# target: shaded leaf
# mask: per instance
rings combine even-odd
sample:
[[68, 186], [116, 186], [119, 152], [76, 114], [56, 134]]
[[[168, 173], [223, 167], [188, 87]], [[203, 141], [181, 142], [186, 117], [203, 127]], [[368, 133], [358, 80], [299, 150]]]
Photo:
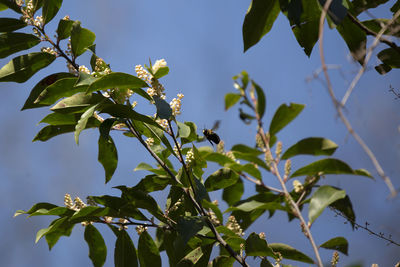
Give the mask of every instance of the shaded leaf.
[[253, 232], [249, 236], [246, 240], [245, 246], [246, 256], [267, 256], [274, 257], [274, 253], [270, 247], [268, 247], [268, 245], [265, 239], [260, 238], [259, 235]]
[[233, 151], [237, 151], [242, 153], [253, 154], [260, 155], [264, 153], [256, 148], [253, 148], [246, 145], [240, 144], [236, 144], [238, 145], [234, 145], [231, 149]]
[[203, 255], [202, 247], [198, 247], [188, 253], [185, 257], [181, 259], [177, 266], [179, 267], [188, 266], [192, 266], [198, 262]]
[[110, 181], [117, 167], [118, 161], [118, 157], [117, 150], [114, 143], [113, 139], [109, 136], [106, 140], [102, 135], [99, 136], [98, 145], [99, 149], [98, 156], [98, 160], [102, 165], [105, 171], [105, 181], [106, 183]]
[[269, 130], [270, 136], [272, 136], [279, 132], [281, 130], [287, 125], [294, 119], [296, 118], [303, 109], [305, 107], [302, 104], [290, 103], [290, 105], [283, 104], [278, 108], [273, 117], [270, 124]]
[[169, 104], [163, 99], [157, 96], [153, 96], [157, 110], [157, 115], [160, 119], [164, 119], [169, 120], [172, 115], [172, 110]]
[[18, 56], [13, 59], [0, 69], [0, 82], [13, 82], [22, 83], [26, 81], [31, 77], [37, 72], [50, 64], [54, 61], [56, 57], [52, 54], [41, 52], [35, 52], [29, 54]]
[[234, 265], [235, 259], [233, 257], [227, 256], [217, 256], [217, 257], [213, 259], [211, 267], [230, 267]]
[[263, 89], [257, 84], [253, 81], [251, 81], [254, 87], [257, 94], [257, 98], [256, 109], [260, 119], [262, 119], [263, 116], [265, 112], [266, 106], [266, 98]]
[[147, 231], [145, 231], [139, 236], [138, 247], [138, 252], [139, 262], [141, 267], [156, 267], [160, 266], [161, 267], [161, 258], [157, 247], [150, 235], [149, 235]]
[[332, 203], [330, 206], [335, 209], [342, 213], [348, 220], [351, 224], [354, 231], [356, 217], [354, 212], [350, 198], [346, 195], [346, 197], [338, 200]]
[[343, 237], [335, 237], [320, 245], [320, 247], [328, 249], [336, 250], [341, 252], [345, 254], [346, 255], [348, 255], [348, 241]]
[[233, 106], [240, 100], [241, 96], [240, 94], [231, 93], [227, 93], [225, 96], [225, 110], [227, 110]]
[[93, 263], [94, 267], [100, 267], [104, 265], [106, 258], [107, 253], [107, 249], [103, 238], [100, 233], [93, 225], [90, 224], [85, 227], [84, 238], [87, 243], [89, 247], [89, 257]]
[[61, 19], [59, 22], [56, 32], [57, 32], [57, 39], [60, 40], [66, 39], [71, 36], [72, 27], [74, 23], [74, 21], [72, 20], [67, 20]]
[[347, 17], [336, 27], [336, 28], [346, 43], [351, 53], [352, 57], [362, 65], [363, 64], [366, 52], [366, 41], [367, 43], [366, 33], [361, 29]]
[[80, 71], [79, 74], [78, 80], [76, 82], [75, 87], [85, 85], [89, 86], [90, 85], [94, 82], [100, 78], [95, 77], [90, 74], [83, 72]]
[[44, 25], [51, 21], [58, 12], [62, 4], [62, 0], [45, 0], [43, 4], [42, 12], [43, 20]]
[[314, 262], [310, 257], [301, 252], [286, 244], [278, 243], [271, 243], [270, 242], [269, 247], [273, 249], [274, 252], [278, 252], [281, 253], [281, 254], [284, 259], [288, 259], [307, 263], [313, 264]]
[[178, 136], [181, 138], [187, 138], [189, 137], [191, 133], [191, 129], [190, 126], [187, 125], [178, 121], [175, 123], [177, 123], [178, 129]]
[[244, 52], [257, 43], [258, 43], [261, 38], [270, 31], [274, 22], [279, 14], [279, 4], [278, 0], [265, 1], [263, 0], [253, 0], [249, 7], [244, 20], [242, 31], [243, 34]]
[[133, 267], [138, 266], [138, 262], [136, 250], [134, 244], [131, 239], [127, 232], [124, 230], [118, 231], [117, 238], [115, 245], [114, 256], [114, 261], [115, 267]]
[[39, 95], [40, 95], [45, 88], [51, 85], [58, 80], [69, 77], [73, 77], [72, 73], [61, 72], [59, 73], [52, 74], [44, 78], [38, 83], [35, 86], [31, 91], [30, 94], [21, 110], [22, 110], [41, 107], [47, 105], [41, 104], [36, 104], [34, 103]]
[[230, 206], [234, 204], [240, 200], [244, 192], [244, 187], [242, 179], [239, 178], [236, 183], [228, 187], [224, 188], [222, 198], [225, 202], [227, 202], [229, 206]]
[[178, 232], [184, 243], [186, 243], [205, 226], [205, 223], [201, 217], [193, 216], [186, 216], [178, 219], [176, 229]]
[[100, 94], [96, 94], [86, 95], [85, 93], [81, 92], [74, 95], [64, 99], [60, 101], [50, 109], [53, 110], [51, 111], [64, 113], [83, 112], [90, 106], [94, 104], [97, 104], [101, 102], [111, 103], [112, 102]]
[[0, 0], [0, 2], [3, 6], [4, 5], [9, 8], [16, 12], [21, 14], [22, 13], [21, 8], [19, 5], [17, 5], [15, 0]]
[[20, 51], [26, 50], [37, 45], [39, 42], [40, 44], [40, 40], [41, 39], [36, 36], [31, 34], [9, 32], [11, 33], [5, 33], [0, 35], [0, 58], [4, 58], [10, 55]]
[[89, 30], [81, 27], [81, 22], [79, 21], [75, 21], [72, 26], [71, 33], [71, 49], [72, 53], [75, 58], [79, 56], [85, 52], [88, 47], [92, 45], [95, 39], [95, 34]]
[[330, 186], [325, 185], [320, 187], [316, 190], [311, 198], [308, 215], [309, 218], [309, 222], [312, 223], [317, 219], [326, 207], [327, 207], [336, 201], [340, 199], [343, 199], [346, 195], [345, 191], [336, 189]]
[[204, 185], [208, 192], [209, 191], [213, 191], [225, 188], [235, 184], [239, 177], [239, 175], [231, 170], [227, 168], [223, 168], [218, 170], [209, 176], [206, 180]]
[[392, 68], [400, 68], [400, 54], [396, 49], [392, 48], [388, 48], [379, 52], [377, 56], [384, 64], [389, 66]]
[[0, 18], [0, 32], [10, 32], [26, 27], [27, 25], [25, 22], [19, 19], [11, 18]]
[[50, 125], [41, 129], [38, 134], [34, 137], [33, 142], [36, 141], [44, 141], [42, 142], [49, 140], [49, 139], [58, 135], [70, 132], [74, 132], [75, 128], [75, 125], [58, 125], [56, 126]]
[[49, 210], [58, 207], [58, 206], [53, 204], [44, 202], [39, 202], [41, 203], [37, 203], [31, 207], [28, 211], [18, 210], [15, 212], [14, 217], [15, 217], [22, 214], [31, 214], [35, 212], [40, 209], [44, 209]]
[[151, 175], [147, 175], [146, 177], [142, 178], [138, 184], [134, 187], [136, 188], [143, 191], [148, 192], [152, 192], [162, 190], [171, 183], [171, 177], [167, 176]]
[[[42, 119], [39, 123], [46, 123], [52, 125], [76, 125], [78, 122], [82, 114], [77, 113], [75, 114], [54, 113], [53, 113], [51, 113]], [[96, 127], [100, 125], [99, 121], [93, 117], [92, 117], [88, 120], [87, 124], [94, 125], [91, 127]]]
[[292, 177], [307, 175], [315, 175], [338, 174], [343, 174], [360, 175], [372, 178], [368, 172], [364, 170], [354, 170], [349, 167], [346, 163], [337, 159], [331, 158], [327, 158], [312, 163], [301, 168], [294, 172], [291, 176]]
[[366, 10], [377, 7], [380, 5], [385, 3], [389, 1], [387, 0], [353, 0], [352, 3], [352, 7], [351, 12], [356, 16]]
[[115, 123], [119, 121], [119, 119], [117, 118], [106, 118], [101, 124], [99, 128], [100, 135], [104, 138], [107, 139], [109, 138], [109, 133], [111, 129], [114, 124]]
[[169, 73], [169, 69], [166, 65], [165, 67], [161, 67], [155, 72], [153, 76], [157, 79], [158, 79], [168, 74]]
[[[383, 25], [387, 26], [387, 30], [385, 30], [384, 35], [390, 35], [398, 37], [400, 37], [400, 29], [399, 31], [400, 22], [396, 22], [396, 21], [389, 25], [388, 24], [390, 20], [391, 19], [389, 19], [379, 18], [360, 22], [365, 26], [374, 32], [377, 33], [381, 31]], [[397, 2], [399, 6], [400, 6], [400, 2]]]
[[303, 139], [298, 142], [285, 151], [281, 158], [286, 159], [299, 155], [305, 154], [317, 156], [322, 155], [332, 155], [338, 147], [336, 143], [328, 139], [317, 137], [311, 137], [309, 138]]
[[81, 132], [85, 129], [88, 121], [93, 115], [95, 111], [98, 106], [98, 104], [97, 104], [95, 105], [94, 105], [85, 111], [81, 116], [78, 122], [75, 127], [74, 137], [76, 144], [79, 144], [79, 136]]
[[42, 105], [46, 105], [46, 106], [54, 104], [58, 99], [65, 97], [69, 97], [77, 93], [86, 91], [87, 86], [74, 87], [75, 82], [76, 84], [77, 78], [75, 77], [73, 78], [68, 78], [60, 79], [55, 82], [44, 89], [37, 98], [34, 102], [34, 104]]

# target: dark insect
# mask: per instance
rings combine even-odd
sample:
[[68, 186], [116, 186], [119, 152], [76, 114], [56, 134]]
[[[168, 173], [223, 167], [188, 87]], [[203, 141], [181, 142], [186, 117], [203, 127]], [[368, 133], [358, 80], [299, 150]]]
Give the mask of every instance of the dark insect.
[[203, 133], [206, 138], [210, 143], [213, 147], [213, 143], [212, 142], [216, 143], [214, 144], [219, 144], [220, 140], [220, 138], [216, 133], [209, 129], [205, 129], [204, 128]]

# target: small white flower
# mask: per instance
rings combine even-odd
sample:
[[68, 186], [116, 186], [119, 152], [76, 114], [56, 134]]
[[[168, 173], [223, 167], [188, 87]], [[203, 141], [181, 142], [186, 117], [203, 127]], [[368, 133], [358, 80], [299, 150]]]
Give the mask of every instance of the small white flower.
[[157, 72], [160, 68], [168, 66], [167, 65], [167, 61], [166, 63], [165, 59], [160, 59], [159, 61], [158, 59], [152, 67], [153, 74]]

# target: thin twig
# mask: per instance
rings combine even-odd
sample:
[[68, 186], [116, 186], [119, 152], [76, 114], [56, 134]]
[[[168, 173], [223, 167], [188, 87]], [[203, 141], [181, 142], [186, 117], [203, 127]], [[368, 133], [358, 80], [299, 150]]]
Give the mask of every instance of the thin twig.
[[[272, 172], [276, 176], [280, 183], [283, 190], [285, 197], [289, 202], [294, 211], [294, 215], [300, 220], [300, 224], [302, 229], [305, 233], [305, 235], [309, 240], [314, 251], [314, 253], [317, 259], [317, 265], [320, 267], [324, 267], [319, 253], [318, 248], [311, 233], [310, 227], [309, 226], [302, 215], [299, 207], [290, 194], [285, 184], [284, 180], [281, 176], [278, 168], [277, 161], [273, 160], [270, 167]], [[255, 107], [256, 107], [257, 101], [254, 96], [251, 96], [253, 104], [253, 109], [255, 113], [258, 124], [258, 133], [262, 138], [266, 149], [266, 153], [270, 153], [269, 141], [265, 133], [263, 128], [262, 121]]]
[[[384, 172], [381, 166], [373, 153], [367, 145], [359, 135], [355, 132], [350, 123], [344, 114], [342, 110], [344, 105], [338, 102], [335, 96], [333, 91], [333, 87], [327, 69], [328, 69], [325, 60], [323, 45], [324, 25], [325, 20], [328, 8], [332, 1], [333, 0], [328, 0], [325, 4], [323, 9], [321, 13], [319, 28], [319, 42], [320, 58], [329, 93], [340, 118], [346, 127], [348, 131], [355, 139], [369, 157], [378, 173], [384, 181], [389, 189], [392, 197], [394, 197], [397, 193], [390, 179]], [[380, 40], [377, 37], [374, 42], [371, 46], [368, 53], [367, 57], [365, 59], [364, 64], [348, 89], [353, 88], [358, 81], [365, 69], [364, 65], [365, 66], [371, 56], [372, 51], [374, 44]], [[397, 18], [400, 14], [400, 10], [398, 10], [393, 18]], [[380, 31], [378, 35], [382, 35], [382, 31]], [[349, 92], [353, 91], [351, 89]]]
[[397, 242], [391, 239], [391, 235], [388, 236], [390, 237], [386, 237], [384, 233], [377, 233], [368, 228], [369, 223], [367, 222], [366, 221], [365, 226], [359, 224], [355, 221], [349, 218], [336, 209], [332, 207], [329, 208], [337, 215], [342, 217], [348, 221], [356, 227], [356, 229], [360, 228], [365, 230], [370, 233], [370, 234], [389, 242], [389, 244], [393, 244], [399, 246], [400, 246], [400, 243]]
[[[375, 36], [375, 37], [379, 38], [379, 41], [386, 44], [394, 49], [399, 53], [400, 53], [400, 47], [399, 47], [393, 42], [381, 35], [380, 37], [379, 34], [372, 30], [367, 27], [355, 17], [351, 14], [348, 11], [347, 15], [353, 23], [363, 30], [366, 34]], [[385, 32], [388, 28], [393, 22], [392, 23], [385, 25]]]
[[[372, 55], [373, 50], [374, 50], [381, 40], [382, 36], [389, 26], [394, 23], [396, 19], [400, 16], [400, 8], [394, 15], [390, 21], [374, 36], [376, 36], [373, 42], [370, 46], [367, 51], [367, 53], [362, 66], [357, 74], [354, 78], [350, 85], [341, 101], [341, 106], [345, 106], [346, 103], [351, 94], [359, 80], [365, 71], [368, 63]], [[396, 48], [396, 52], [400, 50], [400, 48], [398, 47], [394, 44]]]

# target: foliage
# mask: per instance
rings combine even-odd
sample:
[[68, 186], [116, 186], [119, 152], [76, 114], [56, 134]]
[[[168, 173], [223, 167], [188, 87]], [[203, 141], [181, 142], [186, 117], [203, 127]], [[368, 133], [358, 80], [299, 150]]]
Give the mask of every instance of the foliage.
[[[114, 260], [116, 266], [161, 266], [160, 252], [166, 252], [171, 266], [231, 266], [235, 260], [246, 267], [246, 256], [259, 257], [261, 266], [272, 266], [271, 261], [279, 262], [284, 259], [320, 264], [319, 253], [309, 229], [327, 207], [332, 207], [354, 221], [355, 215], [350, 199], [344, 190], [327, 185], [320, 186], [320, 177], [332, 174], [351, 174], [372, 178], [366, 170], [355, 170], [342, 161], [331, 157], [338, 146], [332, 141], [322, 137], [311, 137], [300, 140], [283, 152], [281, 142], [277, 142], [279, 133], [302, 112], [304, 105], [295, 103], [283, 104], [277, 109], [266, 132], [263, 120], [267, 104], [265, 92], [245, 71], [234, 77], [236, 91], [225, 96], [225, 110], [240, 104], [240, 118], [246, 125], [256, 121], [256, 143], [252, 146], [237, 144], [227, 151], [222, 140], [215, 149], [199, 144], [204, 138], [199, 136], [195, 122], [182, 122], [178, 120], [182, 95], [167, 104], [165, 90], [159, 79], [168, 74], [169, 70], [165, 61], [160, 60], [149, 66], [136, 66], [136, 75], [113, 71], [95, 52], [95, 33], [82, 27], [80, 22], [63, 18], [58, 23], [56, 40], [51, 40], [44, 28], [54, 18], [62, 4], [61, 0], [30, 1], [20, 8], [14, 1], [3, 0], [1, 4], [23, 15], [21, 19], [0, 18], [0, 56], [5, 57], [31, 48], [48, 41], [52, 47], [41, 51], [17, 56], [0, 69], [0, 81], [22, 83], [57, 59], [67, 60], [69, 72], [58, 72], [43, 78], [32, 90], [23, 107], [23, 110], [51, 106], [50, 113], [40, 122], [48, 124], [38, 132], [33, 141], [46, 141], [63, 133], [73, 133], [77, 144], [81, 132], [89, 128], [99, 128], [98, 159], [104, 168], [106, 184], [111, 180], [118, 163], [117, 147], [110, 132], [121, 133], [138, 141], [155, 160], [156, 164], [141, 163], [135, 169], [149, 172], [134, 187], [118, 186], [119, 195], [88, 196], [87, 204], [80, 199], [65, 195], [65, 206], [61, 207], [48, 203], [37, 203], [28, 211], [18, 210], [15, 215], [26, 214], [30, 216], [49, 215], [57, 217], [48, 227], [38, 231], [36, 243], [44, 236], [50, 250], [61, 236], [69, 236], [77, 223], [85, 226], [84, 238], [89, 248], [89, 256], [94, 266], [103, 266], [106, 260], [106, 245], [95, 224], [107, 224], [116, 237]], [[299, 43], [309, 56], [318, 37], [317, 28], [322, 4], [316, 0], [277, 0], [271, 1], [253, 0], [244, 21], [243, 32], [245, 51], [258, 42], [272, 27], [280, 11], [285, 14]], [[288, 244], [268, 243], [263, 234], [252, 233], [246, 237], [242, 232], [267, 211], [271, 217], [278, 211], [287, 214], [289, 220], [298, 219], [302, 230], [313, 246], [316, 254], [314, 259]], [[385, 1], [359, 1], [347, 2], [335, 1], [329, 11], [331, 27], [336, 27], [354, 55], [358, 56], [365, 43], [365, 34], [357, 34], [361, 29], [349, 19]], [[399, 68], [396, 51], [389, 47], [378, 54], [385, 68]], [[324, 157], [291, 173], [291, 158], [301, 155], [321, 156]], [[344, 237], [335, 237], [322, 244], [320, 248], [335, 249], [347, 255], [349, 245]], [[135, 111], [137, 101], [151, 102], [158, 113], [152, 117]], [[219, 191], [229, 208], [224, 211], [208, 197], [210, 191]], [[151, 194], [162, 190], [168, 191], [167, 204], [163, 210]], [[76, 59], [85, 53], [91, 53], [90, 65], [92, 70], [76, 63]], [[244, 187], [252, 183], [256, 186], [257, 194], [242, 200]], [[275, 176], [281, 184], [281, 189], [273, 188], [264, 183], [266, 176]], [[221, 168], [205, 178], [204, 174], [209, 162], [215, 163]], [[136, 246], [129, 235], [130, 226], [135, 226], [140, 237]], [[378, 32], [380, 26], [375, 19], [364, 23]], [[34, 34], [13, 32], [28, 26], [33, 26]], [[218, 242], [220, 250], [218, 256], [211, 258], [211, 254]], [[308, 209], [308, 222], [303, 218], [302, 209]], [[69, 38], [67, 51], [62, 49], [63, 41]], [[43, 17], [34, 19], [35, 13], [41, 9]], [[155, 238], [149, 234], [148, 228], [156, 229]], [[293, 190], [288, 189], [288, 181], [293, 181]], [[284, 172], [279, 171], [278, 164], [284, 164]], [[301, 176], [302, 182], [290, 179]]]

